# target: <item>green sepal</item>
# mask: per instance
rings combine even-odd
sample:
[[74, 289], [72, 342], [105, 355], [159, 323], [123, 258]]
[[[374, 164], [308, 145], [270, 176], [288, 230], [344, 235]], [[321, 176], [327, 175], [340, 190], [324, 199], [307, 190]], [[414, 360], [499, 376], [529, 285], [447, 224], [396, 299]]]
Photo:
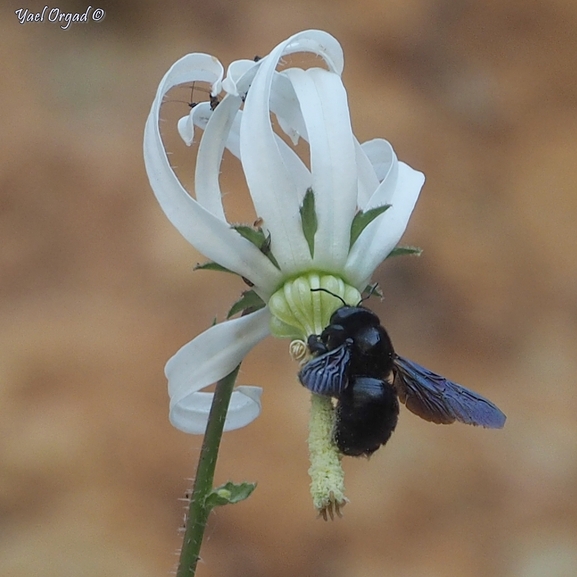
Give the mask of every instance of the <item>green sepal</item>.
[[251, 483], [245, 482], [237, 484], [230, 481], [220, 486], [212, 489], [205, 499], [205, 506], [208, 511], [216, 506], [220, 506], [237, 503], [246, 499], [250, 496], [256, 487], [256, 483]]
[[314, 237], [316, 233], [318, 225], [316, 215], [314, 193], [312, 188], [308, 188], [303, 199], [303, 203], [300, 208], [301, 221], [303, 233], [308, 245], [311, 257], [314, 257]]
[[193, 270], [208, 270], [221, 272], [225, 272], [235, 274], [239, 274], [228, 269], [217, 263], [212, 261], [210, 261], [203, 263], [199, 263], [195, 266]]
[[263, 308], [266, 304], [258, 295], [254, 290], [243, 291], [241, 298], [236, 302], [233, 305], [227, 314], [227, 319], [229, 319], [236, 314], [240, 312], [247, 314]]
[[390, 203], [364, 211], [360, 211], [356, 213], [351, 224], [350, 237], [350, 247], [352, 247], [364, 229], [375, 219], [391, 207]]
[[260, 227], [255, 229], [255, 228], [245, 225], [232, 225], [232, 228], [238, 232], [241, 236], [253, 244], [272, 262], [274, 266], [280, 270], [278, 263], [270, 250], [271, 240], [270, 232], [267, 236]]
[[238, 232], [244, 238], [248, 240], [256, 246], [260, 250], [265, 243], [266, 239], [264, 232], [260, 228], [256, 229], [246, 225], [232, 225], [232, 228]]
[[389, 258], [399, 256], [409, 255], [420, 256], [423, 251], [421, 248], [412, 246], [396, 246], [386, 258]]

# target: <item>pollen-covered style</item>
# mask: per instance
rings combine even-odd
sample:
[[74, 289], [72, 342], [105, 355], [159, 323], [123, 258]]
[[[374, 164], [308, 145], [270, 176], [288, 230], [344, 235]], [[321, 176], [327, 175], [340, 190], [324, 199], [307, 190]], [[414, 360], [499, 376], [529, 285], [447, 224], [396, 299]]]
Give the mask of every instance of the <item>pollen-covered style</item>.
[[[322, 287], [355, 305], [377, 266], [392, 252], [404, 231], [424, 181], [424, 175], [398, 160], [389, 142], [379, 138], [360, 144], [352, 131], [346, 92], [342, 82], [343, 54], [337, 39], [322, 31], [312, 30], [298, 33], [281, 43], [262, 59], [234, 61], [226, 74], [218, 59], [204, 53], [188, 54], [175, 63], [162, 79], [145, 128], [144, 155], [149, 180], [160, 205], [172, 223], [192, 245], [214, 263], [249, 280], [264, 306], [252, 313], [214, 325], [179, 350], [166, 365], [170, 399], [170, 419], [174, 426], [188, 433], [204, 433], [213, 394], [201, 390], [230, 373], [259, 341], [269, 334], [301, 339], [321, 333], [340, 302], [328, 293], [309, 289]], [[193, 195], [183, 187], [170, 165], [159, 131], [159, 115], [164, 96], [174, 86], [196, 82], [211, 83], [213, 96], [224, 94], [216, 107], [214, 100], [194, 106], [177, 127], [183, 139], [190, 145], [197, 128], [204, 130], [198, 148]], [[240, 160], [261, 229], [267, 240], [265, 248], [226, 219], [219, 182], [219, 171], [225, 147]], [[259, 387], [238, 386], [233, 394], [224, 428], [230, 430], [244, 426], [256, 418], [261, 411]], [[318, 66], [306, 69], [285, 66], [289, 55], [305, 51], [317, 55]], [[309, 144], [310, 158], [305, 164], [289, 141], [296, 145], [302, 137]]]

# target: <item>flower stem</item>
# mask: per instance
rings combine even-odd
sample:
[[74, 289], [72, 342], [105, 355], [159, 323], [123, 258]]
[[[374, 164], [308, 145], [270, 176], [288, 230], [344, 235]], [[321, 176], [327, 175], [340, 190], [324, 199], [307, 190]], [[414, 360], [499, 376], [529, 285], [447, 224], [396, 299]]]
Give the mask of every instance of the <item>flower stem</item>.
[[205, 433], [198, 465], [194, 482], [182, 548], [176, 577], [194, 577], [197, 563], [200, 557], [200, 550], [208, 518], [211, 508], [206, 506], [206, 499], [213, 488], [213, 482], [218, 453], [226, 416], [233, 388], [240, 366], [217, 383]]

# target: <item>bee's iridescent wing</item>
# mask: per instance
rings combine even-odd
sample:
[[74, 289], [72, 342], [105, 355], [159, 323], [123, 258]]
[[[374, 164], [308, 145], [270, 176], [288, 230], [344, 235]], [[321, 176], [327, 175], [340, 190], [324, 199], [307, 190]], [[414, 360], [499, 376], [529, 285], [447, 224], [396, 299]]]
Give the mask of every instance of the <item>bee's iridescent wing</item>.
[[342, 345], [319, 356], [314, 358], [303, 366], [298, 375], [300, 382], [310, 391], [319, 395], [338, 397], [348, 384], [348, 367], [350, 362], [352, 339], [347, 339]]
[[458, 421], [468, 424], [481, 426], [487, 428], [502, 428], [505, 423], [506, 417], [498, 407], [480, 395], [461, 386], [429, 370], [410, 360], [397, 356], [394, 363], [394, 386], [400, 399], [410, 411], [428, 421], [440, 424], [446, 424]]

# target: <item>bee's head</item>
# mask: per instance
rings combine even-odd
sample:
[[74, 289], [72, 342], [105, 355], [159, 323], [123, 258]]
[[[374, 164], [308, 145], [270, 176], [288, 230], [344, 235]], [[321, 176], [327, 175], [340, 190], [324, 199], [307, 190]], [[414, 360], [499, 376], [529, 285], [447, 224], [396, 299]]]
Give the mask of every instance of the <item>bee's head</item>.
[[329, 326], [326, 328], [331, 332], [343, 330], [347, 334], [355, 332], [361, 328], [367, 327], [380, 326], [380, 320], [377, 315], [367, 308], [360, 306], [364, 299], [355, 305], [350, 305], [346, 303], [342, 297], [324, 288], [319, 288], [315, 289], [311, 289], [311, 292], [321, 291], [330, 294], [342, 302], [343, 306], [337, 309], [331, 316]]
[[360, 305], [354, 306], [345, 305], [336, 310], [331, 317], [330, 321], [330, 325], [341, 326], [348, 332], [355, 332], [362, 328], [369, 327], [375, 327], [380, 325], [380, 319], [373, 311]]

